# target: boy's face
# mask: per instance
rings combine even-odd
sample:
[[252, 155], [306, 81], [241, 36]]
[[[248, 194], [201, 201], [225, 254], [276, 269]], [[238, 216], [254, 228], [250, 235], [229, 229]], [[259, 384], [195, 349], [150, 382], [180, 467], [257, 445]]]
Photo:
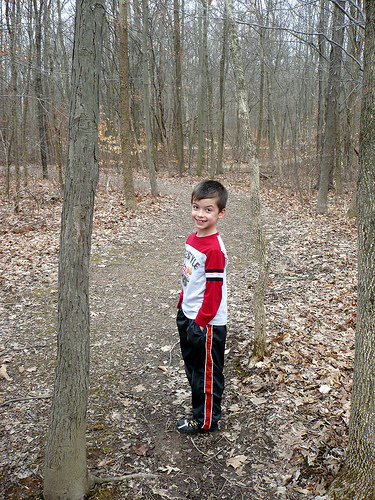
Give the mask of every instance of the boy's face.
[[225, 208], [220, 211], [218, 207], [216, 198], [207, 198], [205, 199], [197, 200], [193, 200], [192, 207], [192, 219], [195, 224], [197, 231], [197, 237], [206, 236], [214, 234], [217, 232], [216, 226], [218, 220], [223, 218], [225, 214]]

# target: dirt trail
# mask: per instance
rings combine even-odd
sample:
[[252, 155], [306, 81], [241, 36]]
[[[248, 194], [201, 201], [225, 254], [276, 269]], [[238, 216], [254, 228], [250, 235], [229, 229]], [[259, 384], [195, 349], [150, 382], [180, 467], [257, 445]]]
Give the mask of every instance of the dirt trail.
[[[190, 218], [190, 188], [179, 184], [160, 184], [160, 192], [174, 196], [168, 207], [146, 222], [125, 245], [125, 252], [117, 255], [114, 262], [106, 262], [104, 257], [92, 269], [92, 291], [91, 300], [93, 316], [92, 384], [93, 400], [100, 408], [106, 431], [106, 438], [101, 451], [94, 443], [91, 456], [94, 465], [96, 460], [110, 462], [108, 472], [116, 473], [138, 471], [158, 473], [158, 480], [138, 481], [139, 496], [125, 484], [116, 487], [111, 498], [148, 498], [213, 499], [238, 498], [267, 499], [282, 498], [284, 489], [278, 490], [283, 465], [277, 459], [277, 429], [272, 428], [266, 413], [237, 393], [238, 375], [229, 361], [237, 362], [233, 355], [237, 348], [236, 343], [246, 337], [248, 327], [235, 319], [241, 307], [230, 312], [226, 376], [227, 380], [223, 406], [224, 410], [219, 432], [208, 436], [187, 437], [176, 432], [175, 421], [190, 414], [190, 394], [179, 350], [175, 319], [180, 283], [181, 264], [185, 239], [193, 228]], [[227, 213], [219, 228], [226, 245], [230, 262], [228, 269], [229, 303], [243, 301], [252, 278], [249, 263], [249, 239], [248, 202], [244, 196], [231, 194], [227, 208]], [[90, 409], [94, 440], [98, 411], [93, 403]], [[158, 366], [165, 366], [169, 371], [162, 372]]]

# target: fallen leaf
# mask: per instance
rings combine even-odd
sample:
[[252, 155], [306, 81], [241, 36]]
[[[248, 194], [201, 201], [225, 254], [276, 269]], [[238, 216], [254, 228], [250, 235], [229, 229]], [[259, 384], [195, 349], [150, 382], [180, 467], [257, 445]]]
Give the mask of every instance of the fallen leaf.
[[168, 465], [164, 467], [159, 467], [158, 471], [159, 470], [163, 472], [167, 472], [167, 476], [168, 475], [172, 472], [180, 472], [181, 469], [177, 467], [173, 467]]
[[113, 463], [113, 459], [104, 459], [102, 460], [98, 463], [99, 468], [100, 467], [102, 467]]
[[7, 373], [6, 369], [6, 365], [4, 363], [0, 368], [0, 377], [5, 379], [9, 381], [13, 380], [12, 379]]
[[240, 455], [230, 458], [226, 461], [226, 465], [234, 467], [236, 469], [243, 465], [246, 461], [248, 457], [247, 457], [243, 455]]
[[135, 391], [139, 393], [140, 392], [142, 392], [146, 390], [144, 386], [141, 384], [135, 387], [134, 388]]
[[254, 397], [250, 399], [251, 402], [256, 405], [260, 405], [265, 403], [267, 401], [266, 398], [261, 397], [257, 398], [258, 397]]
[[329, 385], [323, 384], [325, 385], [323, 385], [319, 388], [319, 392], [323, 393], [321, 394], [326, 394], [330, 392], [331, 388]]
[[146, 445], [136, 445], [138, 446], [133, 446], [133, 451], [139, 456], [147, 456], [148, 448]]
[[32, 373], [30, 372], [34, 372], [37, 371], [37, 367], [33, 366], [34, 367], [27, 368], [26, 371]]

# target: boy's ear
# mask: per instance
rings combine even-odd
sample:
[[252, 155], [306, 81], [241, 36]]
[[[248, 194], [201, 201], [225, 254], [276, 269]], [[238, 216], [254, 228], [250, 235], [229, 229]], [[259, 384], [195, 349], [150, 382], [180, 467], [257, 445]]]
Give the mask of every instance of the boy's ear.
[[219, 213], [218, 217], [219, 219], [223, 218], [226, 212], [226, 208], [223, 208]]

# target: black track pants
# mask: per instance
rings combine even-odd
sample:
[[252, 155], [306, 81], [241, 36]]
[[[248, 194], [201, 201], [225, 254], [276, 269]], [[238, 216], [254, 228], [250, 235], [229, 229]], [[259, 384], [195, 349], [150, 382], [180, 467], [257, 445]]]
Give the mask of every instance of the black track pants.
[[208, 325], [202, 333], [199, 326], [194, 321], [186, 317], [180, 308], [177, 315], [177, 326], [179, 331], [181, 352], [184, 360], [186, 374], [192, 390], [192, 397], [193, 417], [201, 423], [203, 429], [215, 428], [221, 415], [221, 400], [224, 388], [224, 377], [223, 372], [226, 335], [226, 325], [220, 326]]

